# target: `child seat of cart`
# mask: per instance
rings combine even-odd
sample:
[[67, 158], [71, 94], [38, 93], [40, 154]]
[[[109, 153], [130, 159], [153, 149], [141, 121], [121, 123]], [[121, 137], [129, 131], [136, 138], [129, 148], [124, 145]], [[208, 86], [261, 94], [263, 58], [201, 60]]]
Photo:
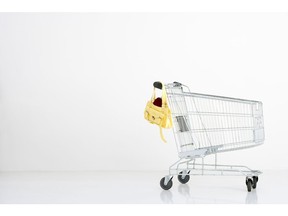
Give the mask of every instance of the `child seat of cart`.
[[187, 121], [187, 116], [176, 116], [176, 120], [178, 128], [177, 127], [179, 133], [178, 134], [179, 139], [183, 139], [181, 140], [185, 142], [186, 143], [181, 142], [180, 146], [181, 148], [181, 152], [187, 152], [193, 150], [194, 150], [193, 141], [191, 134], [185, 133], [191, 130], [190, 129], [189, 125]]
[[[211, 154], [217, 152], [218, 148], [223, 146], [223, 145], [207, 147], [203, 148], [195, 149], [194, 147], [193, 140], [191, 140], [191, 142], [184, 144], [181, 145], [181, 151], [179, 154], [180, 157], [183, 158], [200, 157], [204, 155]], [[187, 121], [187, 117], [185, 116], [176, 116], [176, 120], [178, 125], [179, 131], [180, 133], [190, 131], [190, 129], [189, 125]]]
[[185, 120], [184, 116], [176, 116], [176, 118], [179, 128], [180, 132], [184, 132], [189, 131], [186, 119]]

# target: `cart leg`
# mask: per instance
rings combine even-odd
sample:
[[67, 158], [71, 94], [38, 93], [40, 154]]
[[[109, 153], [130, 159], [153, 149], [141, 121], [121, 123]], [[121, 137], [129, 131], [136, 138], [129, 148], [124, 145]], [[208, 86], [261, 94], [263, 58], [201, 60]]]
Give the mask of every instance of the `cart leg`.
[[167, 185], [170, 180], [172, 180], [173, 176], [169, 175], [165, 176], [164, 184]]
[[204, 157], [202, 157], [202, 175], [204, 175]]
[[217, 169], [217, 153], [215, 153], [215, 169]]
[[179, 177], [180, 175], [182, 179], [184, 179], [188, 172], [187, 170], [184, 170], [180, 172], [179, 175]]

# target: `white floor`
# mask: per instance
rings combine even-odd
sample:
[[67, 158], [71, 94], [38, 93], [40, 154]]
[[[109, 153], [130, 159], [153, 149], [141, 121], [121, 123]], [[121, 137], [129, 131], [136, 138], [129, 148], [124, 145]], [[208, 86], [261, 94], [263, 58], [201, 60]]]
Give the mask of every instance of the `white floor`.
[[88, 203], [126, 203], [130, 204], [137, 203], [237, 203], [246, 203], [250, 204], [263, 203], [288, 203], [288, 171], [265, 171], [259, 178], [257, 189], [249, 193], [247, 192], [244, 177], [208, 176], [191, 176], [190, 180], [187, 184], [183, 185], [179, 183], [175, 176], [173, 180], [173, 186], [169, 191], [165, 191], [160, 188], [159, 183], [160, 179], [165, 175], [165, 172], [109, 172], [105, 172], [4, 172], [0, 173], [0, 203]]

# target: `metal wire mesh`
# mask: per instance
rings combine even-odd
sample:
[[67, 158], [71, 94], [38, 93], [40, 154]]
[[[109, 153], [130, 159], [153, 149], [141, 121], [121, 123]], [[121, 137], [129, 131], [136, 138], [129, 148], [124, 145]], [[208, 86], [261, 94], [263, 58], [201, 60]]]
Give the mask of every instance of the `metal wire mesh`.
[[184, 157], [182, 153], [192, 153], [203, 149], [202, 154], [206, 155], [215, 153], [252, 147], [262, 144], [264, 140], [264, 129], [262, 103], [258, 101], [247, 100], [195, 93], [191, 93], [188, 87], [177, 83], [166, 84], [168, 100], [172, 115], [174, 125], [173, 129], [178, 151], [180, 157]]

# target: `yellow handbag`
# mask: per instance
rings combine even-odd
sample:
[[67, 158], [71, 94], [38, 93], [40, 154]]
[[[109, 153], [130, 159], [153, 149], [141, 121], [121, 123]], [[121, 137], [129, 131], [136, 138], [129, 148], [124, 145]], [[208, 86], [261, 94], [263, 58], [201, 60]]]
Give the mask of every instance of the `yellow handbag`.
[[155, 86], [154, 84], [153, 94], [151, 100], [147, 102], [147, 103], [144, 114], [145, 119], [151, 123], [154, 124], [158, 125], [160, 129], [160, 135], [162, 140], [166, 143], [166, 141], [164, 137], [162, 132], [162, 128], [171, 128], [172, 126], [172, 119], [171, 112], [168, 106], [167, 100], [167, 96], [166, 92], [165, 87], [162, 83], [158, 82], [157, 83], [161, 85], [162, 91], [162, 103], [161, 107], [153, 104], [156, 98], [155, 91]]

